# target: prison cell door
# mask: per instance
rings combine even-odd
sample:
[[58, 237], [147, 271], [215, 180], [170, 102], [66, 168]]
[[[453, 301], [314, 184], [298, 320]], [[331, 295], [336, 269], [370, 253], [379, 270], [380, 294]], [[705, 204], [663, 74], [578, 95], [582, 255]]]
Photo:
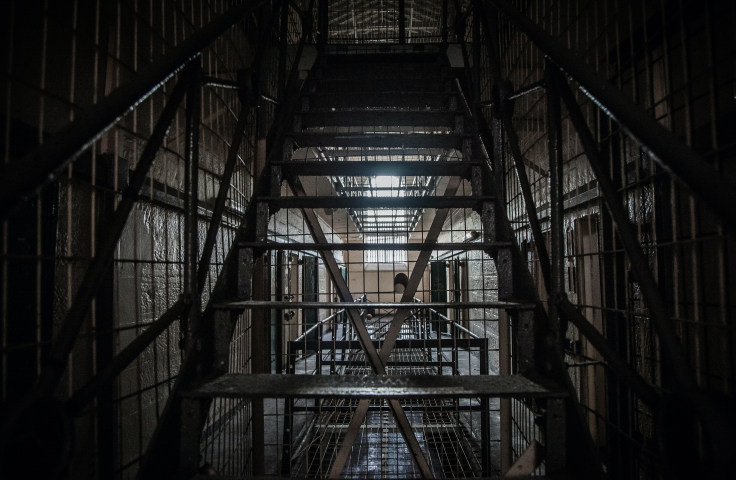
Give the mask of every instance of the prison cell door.
[[[430, 274], [431, 302], [447, 302], [448, 295], [447, 262], [443, 261], [435, 261], [430, 263]], [[447, 322], [441, 319], [436, 313], [432, 312], [431, 316], [433, 329], [439, 337], [441, 327], [441, 332], [448, 333]], [[434, 309], [439, 313], [446, 317], [447, 315], [447, 307]]]
[[[303, 264], [302, 293], [304, 302], [314, 302], [318, 301], [318, 264], [317, 257], [309, 255], [305, 255], [303, 259]], [[318, 309], [303, 309], [303, 331], [306, 331], [318, 322]], [[316, 341], [319, 329], [315, 329], [306, 338], [307, 341]]]

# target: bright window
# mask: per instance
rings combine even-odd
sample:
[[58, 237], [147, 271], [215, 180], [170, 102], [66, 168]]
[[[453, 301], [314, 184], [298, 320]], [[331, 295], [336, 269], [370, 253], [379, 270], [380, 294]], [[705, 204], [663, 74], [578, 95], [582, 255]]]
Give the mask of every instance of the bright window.
[[[364, 261], [367, 263], [407, 263], [407, 250], [366, 250], [364, 256]], [[407, 236], [365, 236], [365, 242], [368, 243], [386, 244], [395, 243], [407, 243]]]

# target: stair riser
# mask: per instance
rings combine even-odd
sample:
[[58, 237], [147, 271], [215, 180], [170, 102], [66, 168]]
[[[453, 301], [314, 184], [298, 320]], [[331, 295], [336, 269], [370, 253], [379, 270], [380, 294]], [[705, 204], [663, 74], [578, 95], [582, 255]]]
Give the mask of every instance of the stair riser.
[[402, 78], [399, 73], [394, 79], [342, 79], [338, 80], [332, 79], [327, 79], [317, 82], [315, 91], [327, 93], [358, 92], [444, 92], [446, 87], [446, 83], [440, 80], [432, 79], [419, 80]]
[[455, 128], [455, 114], [450, 112], [446, 113], [402, 112], [305, 112], [300, 115], [302, 128], [334, 126], [397, 126], [444, 127], [451, 130]]
[[409, 134], [368, 134], [364, 135], [358, 134], [298, 134], [293, 137], [296, 145], [301, 148], [310, 147], [330, 147], [345, 148], [350, 147], [373, 148], [433, 148], [460, 149], [462, 145], [462, 137], [455, 135]]
[[340, 94], [333, 94], [311, 95], [309, 99], [309, 109], [359, 109], [372, 108], [430, 110], [445, 110], [454, 111], [457, 105], [454, 94], [446, 93], [415, 93], [411, 94], [398, 92], [392, 93], [366, 93], [349, 92]]
[[369, 77], [374, 79], [393, 78], [401, 77], [421, 79], [445, 77], [447, 73], [447, 68], [433, 64], [374, 64], [372, 65], [329, 65], [321, 68], [321, 71], [317, 72], [316, 78], [355, 78], [359, 79]]

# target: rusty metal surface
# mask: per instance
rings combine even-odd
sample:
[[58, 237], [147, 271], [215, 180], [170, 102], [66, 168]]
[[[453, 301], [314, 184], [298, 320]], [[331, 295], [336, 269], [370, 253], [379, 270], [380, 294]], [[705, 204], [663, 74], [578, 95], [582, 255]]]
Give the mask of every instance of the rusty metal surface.
[[[386, 175], [401, 176], [411, 175], [433, 176], [437, 175], [446, 176], [461, 176], [466, 177], [470, 175], [470, 168], [479, 164], [472, 162], [451, 162], [417, 161], [389, 162], [369, 161], [355, 162], [292, 161], [279, 163], [274, 161], [274, 165], [280, 165], [284, 176], [294, 175], [368, 176]], [[380, 147], [389, 147], [389, 145], [381, 144]], [[410, 144], [405, 147], [411, 148]]]
[[[321, 196], [317, 197], [311, 196], [309, 197], [261, 197], [259, 201], [268, 202], [270, 207], [283, 208], [351, 208], [356, 209], [369, 208], [373, 209], [378, 208], [396, 209], [411, 208], [473, 208], [483, 201], [490, 200], [486, 197], [464, 197], [460, 196], [454, 197], [431, 196], [417, 197], [412, 196], [390, 197], [365, 197]], [[426, 174], [423, 166], [419, 166], [415, 173]]]
[[[298, 302], [276, 301], [238, 301], [220, 304], [215, 307], [220, 309], [267, 308], [335, 308], [339, 309], [346, 308], [352, 310], [365, 308], [366, 305], [372, 308], [399, 309], [412, 309], [413, 304], [400, 302], [372, 302], [368, 304], [364, 304], [349, 302]], [[467, 302], [462, 305], [468, 308], [496, 308], [519, 309], [531, 309], [535, 306], [512, 302], [496, 301], [487, 301], [485, 302]], [[429, 302], [421, 304], [421, 308], [438, 308], [456, 306], [458, 303], [448, 302]]]
[[198, 397], [267, 398], [318, 398], [322, 397], [345, 398], [387, 398], [402, 399], [412, 397], [450, 398], [455, 397], [547, 397], [562, 398], [567, 395], [562, 389], [556, 388], [550, 384], [518, 375], [498, 376], [438, 376], [416, 375], [403, 376], [389, 375], [315, 375], [227, 374], [186, 393], [187, 396]]
[[269, 250], [287, 250], [291, 251], [308, 250], [389, 250], [394, 251], [398, 250], [415, 251], [468, 251], [489, 250], [498, 248], [511, 246], [512, 242], [502, 242], [484, 243], [478, 242], [461, 244], [457, 243], [368, 243], [361, 242], [351, 243], [330, 243], [326, 244], [293, 242], [285, 243], [277, 243], [269, 243], [265, 246], [261, 243], [241, 243], [239, 248], [266, 248]]

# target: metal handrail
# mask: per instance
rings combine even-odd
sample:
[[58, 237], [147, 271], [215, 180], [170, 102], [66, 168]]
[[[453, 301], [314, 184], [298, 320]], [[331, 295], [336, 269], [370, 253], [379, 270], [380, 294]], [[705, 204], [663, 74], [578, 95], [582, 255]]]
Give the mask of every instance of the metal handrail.
[[[477, 339], [481, 337], [474, 333], [463, 327], [455, 321], [448, 318], [440, 313], [434, 309], [425, 307], [429, 310], [433, 312], [441, 318], [449, 322], [455, 326], [455, 327], [471, 336], [472, 337]], [[415, 302], [423, 304], [424, 302], [414, 297]]]
[[342, 309], [334, 314], [322, 320], [320, 320], [311, 327], [301, 335], [294, 340], [294, 342], [298, 342], [304, 339], [305, 337], [319, 326], [331, 319], [344, 312], [347, 309]]
[[[332, 315], [331, 316], [319, 321], [311, 327], [296, 339], [292, 342], [297, 342], [302, 340], [317, 327], [327, 321], [346, 311], [346, 309], [341, 309], [341, 310]], [[352, 302], [355, 303], [364, 303], [357, 299]], [[361, 315], [363, 310], [366, 310], [361, 308]], [[295, 305], [297, 304], [299, 303], [295, 303]]]

